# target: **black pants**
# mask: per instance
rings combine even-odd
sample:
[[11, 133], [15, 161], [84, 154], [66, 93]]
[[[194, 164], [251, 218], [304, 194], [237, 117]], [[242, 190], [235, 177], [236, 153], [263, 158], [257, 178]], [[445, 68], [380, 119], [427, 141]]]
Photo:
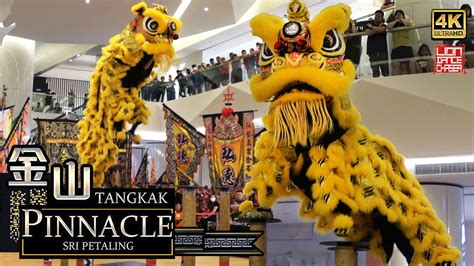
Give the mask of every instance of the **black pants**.
[[180, 86], [179, 91], [179, 96], [183, 98], [184, 97], [186, 97], [186, 86]]
[[159, 102], [163, 102], [164, 98], [164, 91], [159, 90], [158, 89], [156, 94], [157, 100], [155, 101]]
[[383, 76], [389, 76], [388, 53], [378, 52], [372, 52], [374, 53], [369, 53], [369, 57], [370, 63], [373, 73], [373, 77], [379, 77], [381, 72]]
[[167, 99], [167, 101], [170, 101], [175, 99], [175, 91], [174, 87], [170, 87], [166, 89]]
[[202, 93], [204, 91], [202, 90], [203, 84], [196, 84], [195, 89], [195, 93], [198, 94]]
[[241, 68], [239, 69], [232, 70], [231, 75], [232, 80], [230, 81], [233, 83], [237, 83], [242, 81], [242, 70]]
[[200, 227], [206, 229], [207, 229], [208, 222], [216, 222], [216, 215], [211, 215], [211, 216], [204, 218], [200, 220]]
[[196, 88], [195, 90], [194, 86], [187, 86], [187, 89], [188, 95], [195, 95], [196, 93]]

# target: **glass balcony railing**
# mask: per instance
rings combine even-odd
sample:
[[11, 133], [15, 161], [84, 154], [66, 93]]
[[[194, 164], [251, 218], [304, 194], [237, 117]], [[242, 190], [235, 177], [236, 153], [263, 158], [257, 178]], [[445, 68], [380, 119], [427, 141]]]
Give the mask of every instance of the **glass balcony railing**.
[[[377, 33], [369, 35], [366, 31], [366, 23], [360, 21], [357, 25], [357, 32], [344, 35], [346, 43], [346, 51], [345, 58], [350, 60], [356, 65], [356, 78], [361, 79], [383, 76], [401, 75], [434, 72], [436, 64], [434, 53], [436, 44], [465, 44], [465, 68], [474, 68], [474, 18], [469, 18], [468, 23], [468, 36], [460, 41], [452, 42], [432, 41], [431, 36], [431, 25], [427, 24], [396, 28], [382, 33]], [[147, 101], [162, 102], [194, 95], [228, 85], [248, 80], [258, 73], [257, 60], [259, 56], [258, 51], [244, 56], [239, 56], [233, 60], [229, 60], [207, 67], [203, 64], [188, 74], [183, 69], [182, 74], [163, 81], [155, 80], [142, 88], [141, 97]], [[78, 116], [82, 116], [83, 108], [78, 108], [86, 103], [87, 99], [74, 96], [61, 96], [42, 93], [33, 93], [32, 111], [46, 113], [55, 113], [59, 115], [68, 114], [72, 111]], [[386, 10], [387, 16], [394, 11], [390, 9]], [[369, 21], [369, 16], [363, 19]]]
[[[465, 68], [474, 68], [474, 53], [473, 49], [474, 27], [474, 18], [469, 18], [468, 23], [468, 37], [461, 41], [451, 42], [435, 41], [431, 40], [431, 25], [427, 24], [396, 28], [385, 32], [369, 35], [363, 26], [358, 26], [358, 32], [345, 35], [346, 43], [346, 50], [345, 59], [349, 59], [356, 64], [357, 78], [360, 79], [387, 76], [434, 72], [435, 62], [434, 50], [436, 44], [465, 44]], [[154, 81], [142, 89], [142, 98], [148, 101], [168, 101], [193, 95], [231, 84], [248, 80], [259, 73], [256, 61], [259, 52], [244, 57], [240, 56], [235, 60], [229, 60], [204, 69], [194, 71], [187, 75], [183, 69], [183, 76], [164, 82]], [[397, 46], [393, 43], [403, 43], [405, 47]], [[373, 39], [378, 39], [378, 43], [373, 44]], [[379, 38], [381, 33], [387, 37]], [[393, 13], [392, 9], [385, 11]], [[367, 49], [369, 43], [370, 49]]]
[[141, 93], [142, 98], [148, 101], [162, 102], [190, 96], [215, 89], [230, 84], [237, 83], [248, 80], [258, 73], [257, 62], [258, 54], [254, 53], [246, 56], [241, 56], [234, 60], [230, 60], [194, 71], [188, 74], [183, 70], [183, 74], [176, 76], [171, 80], [163, 81], [155, 80], [142, 88]]
[[34, 92], [32, 96], [32, 111], [40, 113], [49, 113], [58, 114], [59, 117], [64, 114], [68, 114], [73, 112], [77, 115], [82, 115], [82, 109], [78, 107], [80, 107], [86, 103], [87, 99], [82, 97], [70, 96], [61, 96], [53, 94], [40, 93]]
[[[385, 54], [381, 44], [374, 45], [374, 39], [385, 33], [369, 35], [364, 31], [345, 35], [347, 49], [345, 59], [350, 59], [357, 64], [357, 78], [370, 78], [375, 77], [435, 72], [435, 46], [439, 44], [459, 45], [464, 43], [465, 49], [464, 68], [474, 68], [474, 53], [473, 49], [474, 27], [474, 19], [468, 19], [468, 36], [464, 39], [460, 41], [449, 42], [443, 41], [435, 41], [431, 39], [431, 25], [427, 24], [396, 28], [392, 30], [387, 30], [386, 35], [386, 43], [387, 51]], [[398, 43], [403, 43], [403, 45], [395, 45]]]

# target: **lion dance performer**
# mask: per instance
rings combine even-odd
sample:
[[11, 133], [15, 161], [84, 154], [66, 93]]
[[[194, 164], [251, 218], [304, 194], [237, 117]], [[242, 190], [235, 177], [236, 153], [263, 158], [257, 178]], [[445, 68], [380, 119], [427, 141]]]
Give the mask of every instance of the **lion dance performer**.
[[153, 68], [157, 66], [166, 71], [175, 53], [171, 42], [178, 38], [177, 34], [181, 27], [181, 22], [167, 14], [167, 8], [157, 4], [151, 9], [143, 1], [133, 6], [131, 10], [135, 17], [125, 28], [121, 33], [110, 39], [110, 44], [102, 49], [102, 55], [97, 64], [95, 71], [92, 75], [88, 101], [85, 111], [85, 119], [79, 123], [80, 131], [79, 137], [80, 141], [77, 146], [82, 163], [92, 164], [94, 171], [94, 187], [100, 187], [104, 180], [104, 174], [107, 169], [116, 163], [119, 150], [113, 140], [126, 140], [126, 122], [133, 125], [130, 131], [132, 140], [136, 143], [140, 142], [140, 136], [133, 134], [138, 125], [142, 123], [146, 124], [150, 112], [140, 98], [140, 90], [148, 81]]
[[[298, 0], [292, 0], [288, 8], [288, 23], [279, 17], [261, 13], [250, 21], [253, 34], [263, 39], [265, 45], [261, 52], [259, 63], [261, 74], [251, 78], [250, 87], [254, 98], [258, 101], [271, 100], [268, 113], [263, 119], [267, 132], [262, 134], [255, 147], [255, 153], [258, 160], [251, 173], [252, 179], [244, 188], [247, 195], [257, 190], [260, 207], [269, 208], [281, 196], [297, 196], [301, 199], [300, 216], [317, 220], [316, 229], [322, 232], [334, 231], [338, 236], [353, 241], [370, 240], [371, 250], [388, 263], [395, 243], [410, 264], [437, 265], [454, 265], [461, 255], [458, 249], [450, 245], [450, 238], [443, 223], [437, 216], [414, 176], [405, 169], [402, 157], [391, 143], [382, 137], [373, 135], [364, 127], [358, 124], [360, 115], [348, 98], [348, 92], [355, 77], [355, 70], [350, 60], [343, 60], [345, 45], [342, 34], [348, 26], [351, 12], [350, 7], [342, 4], [331, 6], [322, 11], [311, 21], [306, 6]], [[240, 206], [243, 213], [252, 211], [251, 202], [245, 202]]]

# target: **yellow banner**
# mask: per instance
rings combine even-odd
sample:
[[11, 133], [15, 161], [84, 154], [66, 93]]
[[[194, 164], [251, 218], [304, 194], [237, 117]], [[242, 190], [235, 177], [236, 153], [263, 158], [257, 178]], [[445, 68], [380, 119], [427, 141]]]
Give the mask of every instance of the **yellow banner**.
[[199, 164], [200, 164], [205, 151], [204, 140], [204, 136], [177, 114], [175, 113], [165, 105], [162, 106], [165, 113], [166, 127], [166, 133], [167, 137], [166, 142], [167, 146], [166, 155], [167, 166], [166, 173], [163, 179], [176, 185], [186, 185], [193, 184], [194, 173], [196, 172]]
[[244, 150], [243, 147], [243, 137], [242, 135], [232, 140], [221, 140], [217, 138], [213, 137], [214, 150], [213, 155], [213, 159], [215, 167], [215, 171], [220, 175], [221, 183], [222, 185], [232, 187], [237, 183], [242, 171], [243, 155]]
[[253, 122], [253, 111], [248, 112], [235, 112], [229, 115], [225, 114], [217, 114], [204, 116], [204, 124], [206, 131], [207, 148], [209, 155], [209, 163], [211, 182], [214, 187], [227, 187], [233, 190], [242, 188], [249, 179], [248, 174], [252, 168], [253, 162], [254, 131]]
[[175, 161], [177, 162], [177, 166], [181, 172], [186, 173], [191, 163], [191, 159], [194, 158], [196, 152], [196, 148], [191, 141], [191, 138], [188, 131], [180, 125], [174, 121], [173, 125], [174, 145], [176, 153], [175, 154]]

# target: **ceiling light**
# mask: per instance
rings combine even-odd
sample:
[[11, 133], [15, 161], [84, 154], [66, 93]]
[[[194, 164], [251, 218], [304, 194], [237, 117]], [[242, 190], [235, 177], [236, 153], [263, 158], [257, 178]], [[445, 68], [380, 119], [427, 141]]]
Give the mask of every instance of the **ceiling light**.
[[204, 7], [204, 11], [206, 12], [210, 9], [208, 7]]
[[78, 54], [77, 53], [76, 57], [80, 57], [82, 55]]
[[182, 0], [176, 11], [173, 16], [174, 17], [178, 19], [182, 18], [181, 17], [184, 13], [190, 4], [191, 2], [191, 0]]
[[90, 2], [90, 0], [85, 0], [86, 4], [89, 4]]
[[67, 60], [70, 62], [71, 62], [74, 60], [72, 59]]

